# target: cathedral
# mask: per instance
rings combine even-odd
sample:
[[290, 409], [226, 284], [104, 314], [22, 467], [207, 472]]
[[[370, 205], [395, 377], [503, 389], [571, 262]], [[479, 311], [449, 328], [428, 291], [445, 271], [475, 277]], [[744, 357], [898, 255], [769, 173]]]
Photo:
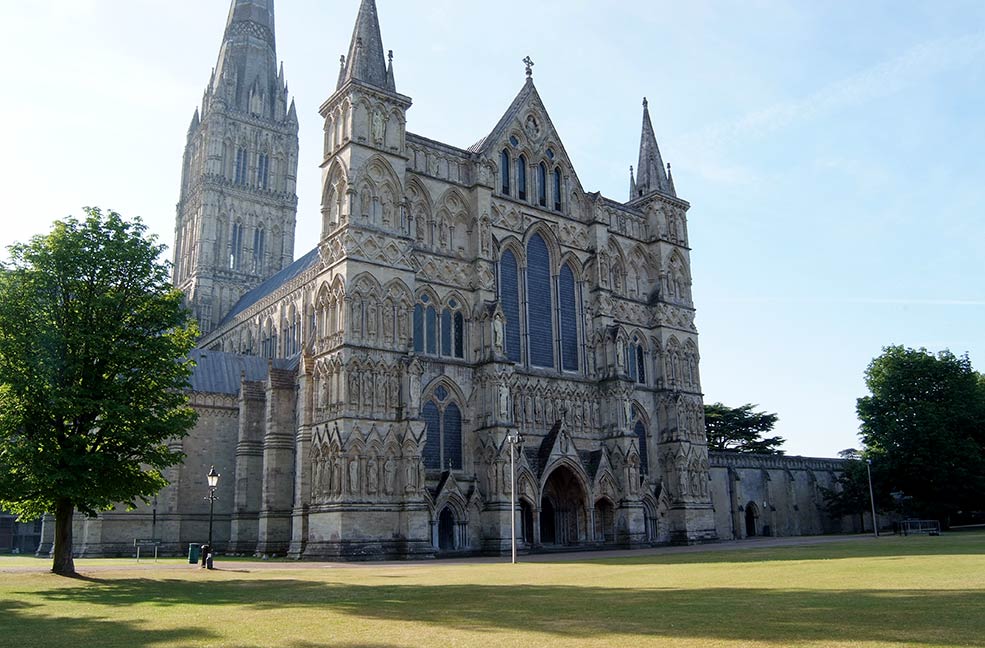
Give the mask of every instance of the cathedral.
[[152, 504], [135, 512], [110, 512], [80, 523], [75, 540], [92, 554], [125, 552], [133, 538], [159, 538], [172, 552], [206, 537], [209, 520], [205, 475], [212, 465], [221, 473], [215, 519], [216, 546], [225, 553], [319, 559], [400, 558], [509, 551], [514, 525], [521, 550], [702, 542], [751, 535], [817, 533], [842, 529], [822, 512], [818, 487], [833, 484], [837, 460], [709, 456], [705, 438], [688, 235], [688, 210], [661, 155], [645, 99], [642, 108], [639, 155], [626, 197], [610, 198], [584, 188], [535, 85], [528, 57], [525, 81], [496, 124], [475, 125], [482, 138], [467, 148], [440, 142], [410, 131], [412, 99], [398, 85], [391, 54], [385, 52], [375, 0], [361, 0], [338, 80], [319, 109], [323, 122], [320, 240], [295, 242], [299, 121], [275, 47], [274, 0], [233, 0], [215, 68], [188, 129], [176, 221], [173, 275], [202, 331], [189, 396], [200, 417], [190, 436], [175, 443], [188, 458], [165, 474], [171, 483]]

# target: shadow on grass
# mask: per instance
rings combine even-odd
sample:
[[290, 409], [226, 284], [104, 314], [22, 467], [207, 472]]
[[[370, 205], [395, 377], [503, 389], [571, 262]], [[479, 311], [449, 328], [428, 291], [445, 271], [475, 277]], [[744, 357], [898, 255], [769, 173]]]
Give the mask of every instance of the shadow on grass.
[[0, 644], [25, 648], [37, 646], [47, 648], [58, 646], [84, 647], [89, 646], [132, 648], [166, 645], [200, 645], [215, 637], [212, 632], [199, 628], [148, 629], [130, 621], [122, 621], [109, 614], [105, 616], [55, 616], [39, 611], [38, 606], [16, 601], [0, 601]]
[[[250, 610], [295, 609], [299, 615], [324, 611], [384, 622], [414, 622], [472, 631], [533, 631], [561, 637], [590, 638], [624, 634], [652, 637], [760, 641], [786, 646], [793, 642], [880, 641], [910, 645], [985, 646], [985, 590], [806, 590], [787, 588], [626, 589], [545, 585], [356, 585], [285, 579], [190, 583], [186, 581], [129, 579], [31, 593], [45, 600], [79, 602], [101, 607], [133, 604], [235, 606]], [[163, 640], [151, 633], [142, 641], [140, 628], [108, 628], [108, 633], [135, 632], [134, 647]], [[98, 617], [74, 628], [81, 640], [105, 625]], [[41, 632], [61, 632], [60, 621], [41, 617]], [[33, 613], [20, 616], [24, 624], [35, 624]], [[177, 638], [188, 638], [187, 631], [175, 631]]]

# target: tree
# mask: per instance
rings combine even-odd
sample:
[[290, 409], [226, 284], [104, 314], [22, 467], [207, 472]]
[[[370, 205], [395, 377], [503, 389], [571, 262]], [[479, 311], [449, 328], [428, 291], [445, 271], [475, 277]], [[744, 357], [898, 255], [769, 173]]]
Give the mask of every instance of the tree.
[[192, 366], [187, 357], [198, 332], [182, 304], [182, 295], [168, 284], [169, 264], [158, 260], [164, 248], [139, 219], [128, 222], [116, 213], [86, 207], [86, 217], [56, 222], [49, 234], [9, 247], [10, 260], [0, 266], [0, 506], [30, 520], [52, 511], [55, 517], [53, 573], [73, 575], [72, 520], [75, 510], [90, 516], [121, 503], [133, 508], [138, 500], [146, 501], [167, 484], [160, 471], [181, 461], [184, 456], [168, 443], [185, 435], [196, 419], [184, 393]]
[[871, 362], [865, 372], [865, 381], [870, 394], [857, 400], [857, 413], [861, 421], [860, 435], [866, 448], [865, 455], [871, 459], [875, 486], [884, 498], [891, 490], [914, 497], [907, 511], [941, 520], [946, 526], [950, 515], [960, 510], [980, 510], [985, 489], [985, 381], [972, 367], [967, 355], [958, 357], [946, 350], [935, 355], [927, 350], [890, 346]]
[[865, 459], [859, 451], [853, 448], [839, 452], [839, 457], [845, 460], [843, 471], [836, 478], [837, 488], [829, 489], [822, 486], [820, 490], [825, 502], [825, 508], [833, 518], [858, 515], [860, 522], [860, 528], [865, 528], [864, 517], [871, 514], [871, 508], [870, 495], [868, 487], [868, 472]]
[[778, 447], [786, 442], [781, 436], [765, 437], [762, 436], [771, 431], [778, 420], [778, 414], [754, 411], [757, 405], [749, 404], [734, 408], [728, 407], [719, 402], [705, 406], [705, 422], [709, 450], [749, 453], [772, 454], [781, 455], [785, 452]]

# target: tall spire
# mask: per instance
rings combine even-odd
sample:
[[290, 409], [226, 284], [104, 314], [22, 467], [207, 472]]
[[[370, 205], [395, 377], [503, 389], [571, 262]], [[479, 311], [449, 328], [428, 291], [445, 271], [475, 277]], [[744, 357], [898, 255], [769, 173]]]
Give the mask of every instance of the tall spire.
[[642, 196], [654, 191], [676, 196], [673, 186], [669, 183], [654, 132], [649, 112], [647, 99], [643, 98], [643, 120], [636, 183], [636, 197]]
[[275, 38], [274, 0], [232, 0], [213, 82], [219, 87], [214, 89], [232, 107], [241, 111], [254, 113], [271, 119], [283, 118], [285, 105], [278, 111], [278, 101], [283, 102], [284, 83], [282, 67], [278, 73]]
[[355, 24], [349, 49], [339, 81], [338, 89], [350, 80], [357, 80], [384, 89], [393, 90], [392, 78], [388, 84], [388, 72], [385, 60], [376, 5], [374, 0], [361, 0], [361, 2]]

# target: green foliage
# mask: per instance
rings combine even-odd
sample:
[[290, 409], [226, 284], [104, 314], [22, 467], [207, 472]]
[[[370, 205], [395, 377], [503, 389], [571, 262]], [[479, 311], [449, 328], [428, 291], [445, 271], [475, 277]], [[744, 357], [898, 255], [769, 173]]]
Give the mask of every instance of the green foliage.
[[149, 498], [167, 484], [160, 471], [179, 462], [184, 455], [168, 446], [169, 441], [183, 437], [196, 419], [183, 393], [192, 367], [186, 358], [197, 332], [182, 304], [182, 295], [170, 286], [168, 264], [158, 260], [165, 246], [158, 245], [139, 219], [129, 222], [116, 213], [87, 208], [85, 220], [69, 219], [55, 223], [50, 233], [10, 247], [10, 261], [0, 267], [0, 506], [28, 520], [68, 505], [88, 514]]
[[846, 460], [844, 471], [838, 475], [836, 482], [838, 487], [831, 489], [820, 487], [821, 493], [824, 499], [826, 511], [834, 518], [870, 514], [871, 508], [870, 495], [868, 485], [868, 472], [866, 463], [861, 454], [856, 449], [849, 449], [839, 452], [839, 456]]
[[884, 498], [890, 491], [901, 491], [914, 498], [907, 511], [947, 522], [948, 516], [959, 510], [979, 510], [983, 507], [982, 494], [985, 490], [985, 379], [973, 370], [967, 355], [959, 357], [946, 350], [934, 355], [926, 350], [891, 346], [871, 362], [864, 375], [870, 396], [858, 399], [857, 410], [861, 423], [860, 434], [872, 463], [874, 486]]
[[771, 431], [778, 420], [778, 414], [754, 411], [757, 405], [749, 404], [734, 408], [728, 407], [719, 402], [705, 406], [705, 423], [709, 450], [781, 455], [785, 452], [778, 448], [786, 441], [781, 436], [765, 437], [762, 436]]

